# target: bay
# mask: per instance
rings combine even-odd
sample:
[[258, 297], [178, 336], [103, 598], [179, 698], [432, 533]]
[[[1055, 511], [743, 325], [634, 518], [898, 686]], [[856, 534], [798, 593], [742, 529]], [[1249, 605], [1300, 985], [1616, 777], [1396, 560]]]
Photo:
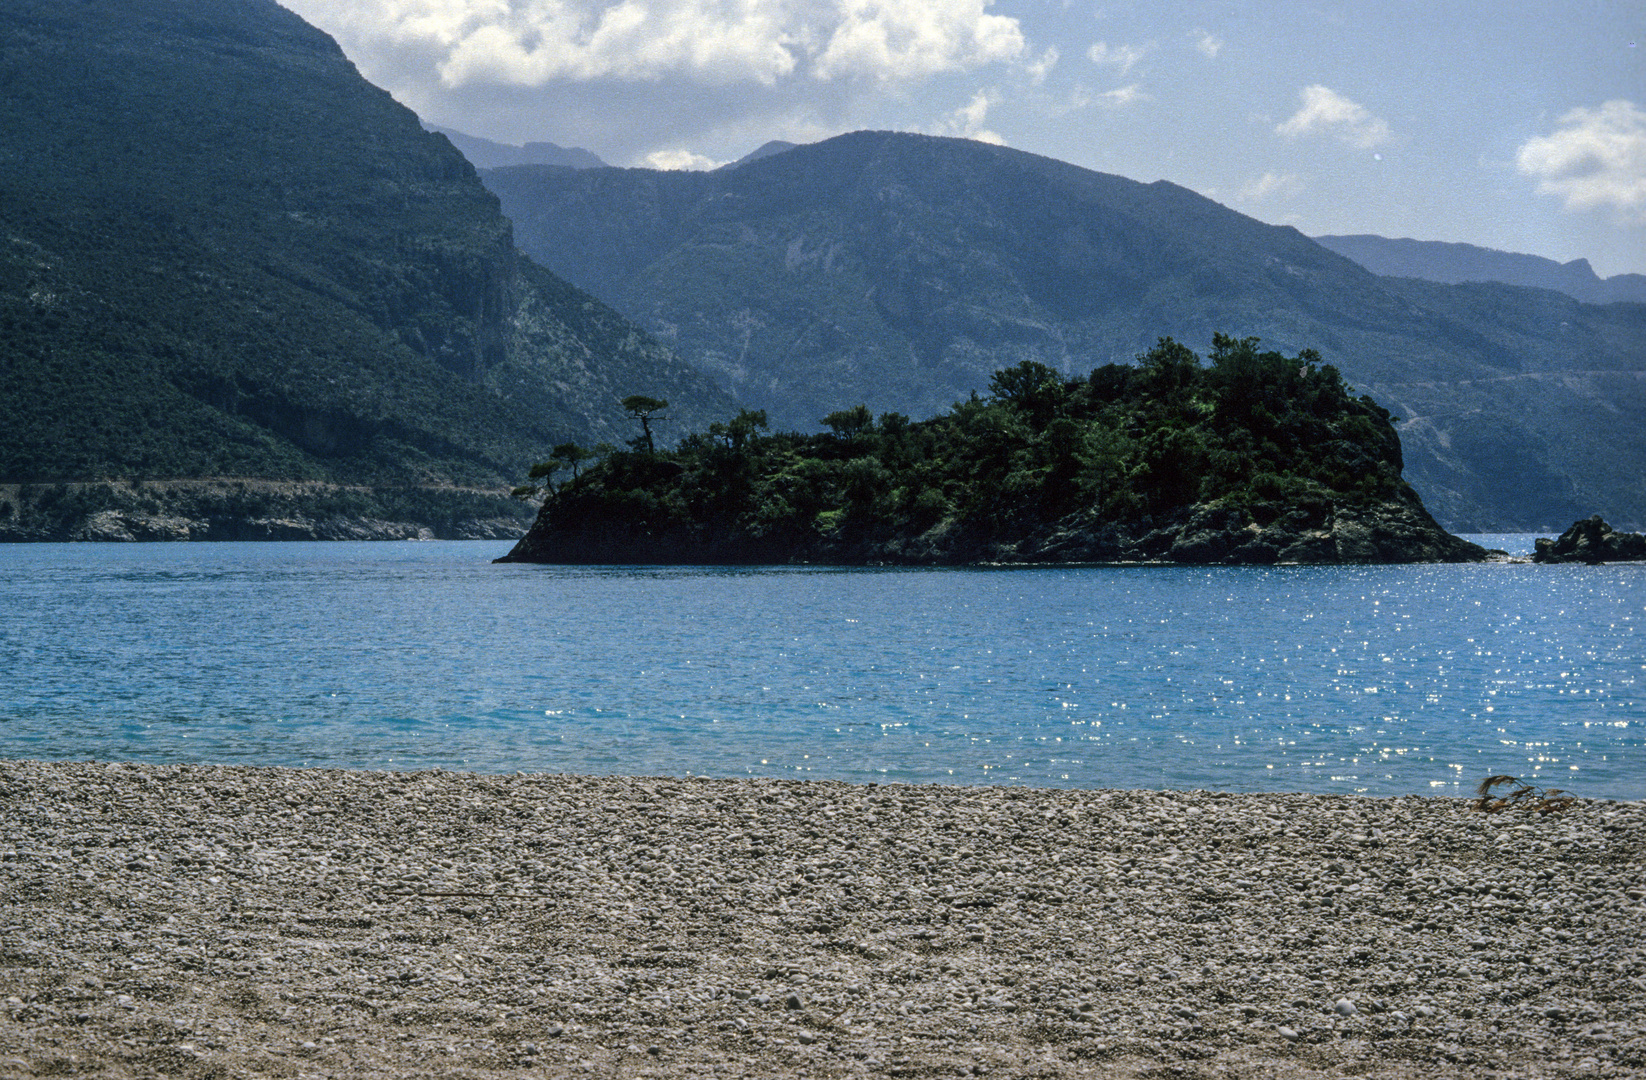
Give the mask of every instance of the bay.
[[[802, 777], [857, 781], [1461, 795], [1490, 773], [1509, 773], [1589, 797], [1646, 798], [1645, 565], [876, 570], [791, 567], [737, 569], [492, 566], [508, 543], [6, 545], [0, 556], [0, 757], [514, 772]], [[1473, 538], [1525, 554], [1531, 537]]]

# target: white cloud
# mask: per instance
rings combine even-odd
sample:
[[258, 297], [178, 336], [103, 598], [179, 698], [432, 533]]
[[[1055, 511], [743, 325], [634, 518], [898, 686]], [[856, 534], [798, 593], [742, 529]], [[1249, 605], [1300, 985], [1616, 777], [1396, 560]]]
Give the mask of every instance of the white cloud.
[[1072, 86], [1063, 100], [1051, 106], [1054, 115], [1061, 115], [1094, 107], [1110, 111], [1117, 111], [1141, 102], [1153, 100], [1152, 96], [1142, 90], [1140, 84], [1132, 83], [1106, 92], [1094, 93], [1086, 86], [1078, 84]]
[[1388, 124], [1360, 105], [1321, 85], [1307, 86], [1300, 94], [1302, 105], [1296, 114], [1275, 128], [1276, 133], [1290, 137], [1319, 133], [1330, 134], [1357, 148], [1368, 149], [1389, 143], [1392, 137]]
[[718, 168], [727, 163], [718, 161], [692, 151], [681, 149], [669, 149], [651, 152], [645, 156], [644, 163], [648, 168], [671, 171], [705, 171]]
[[999, 93], [991, 88], [977, 91], [969, 102], [949, 114], [935, 127], [934, 134], [956, 136], [1004, 146], [1005, 141], [999, 134], [984, 127], [989, 109], [1001, 100]]
[[1238, 196], [1241, 201], [1251, 203], [1261, 203], [1276, 199], [1284, 200], [1292, 198], [1304, 191], [1305, 185], [1301, 179], [1294, 174], [1281, 172], [1267, 171], [1260, 177], [1244, 185], [1241, 189]]
[[1150, 100], [1150, 95], [1141, 90], [1140, 85], [1134, 83], [1096, 95], [1093, 101], [1101, 107], [1113, 110], [1118, 110], [1142, 101]]
[[1038, 86], [1043, 84], [1060, 59], [1060, 52], [1055, 46], [1051, 46], [1037, 59], [1027, 62], [1024, 67], [1032, 85]]
[[1646, 112], [1628, 100], [1611, 100], [1596, 109], [1576, 108], [1559, 119], [1562, 126], [1551, 135], [1531, 138], [1518, 151], [1516, 161], [1520, 173], [1540, 178], [1538, 192], [1563, 197], [1566, 210], [1577, 211], [1613, 207], [1634, 223], [1646, 224]]
[[[768, 84], [795, 71], [795, 34], [780, 23], [774, 10], [754, 3], [720, 4], [698, 0], [627, 0], [606, 4], [544, 3], [531, 0], [473, 0], [439, 4], [444, 9], [466, 9], [466, 18], [453, 29], [439, 31], [434, 40], [446, 48], [446, 59], [438, 66], [442, 81], [449, 87], [484, 81], [533, 86], [559, 79], [583, 80], [606, 77], [634, 80], [656, 78], [669, 73], [688, 72], [708, 82], [750, 80]], [[402, 24], [402, 32], [415, 31], [413, 22]]]
[[[851, 76], [887, 81], [901, 81], [1018, 58], [1027, 46], [1016, 19], [985, 14], [991, 0], [840, 0], [833, 4], [815, 0], [790, 0], [796, 7], [814, 9], [828, 37], [813, 61], [813, 72], [820, 80]], [[742, 0], [755, 7], [763, 6], [759, 0]]]
[[992, 0], [288, 0], [290, 7], [322, 23], [347, 41], [392, 43], [395, 48], [430, 57], [447, 88], [477, 84], [540, 87], [553, 82], [603, 79], [650, 81], [679, 76], [707, 85], [752, 82], [767, 85], [802, 74], [818, 80], [865, 79], [877, 82], [905, 81], [1020, 58], [1027, 46], [1017, 19], [988, 13]]
[[1215, 59], [1224, 45], [1224, 40], [1201, 28], [1197, 28], [1189, 33], [1194, 47], [1206, 57]]
[[1111, 66], [1118, 69], [1119, 74], [1123, 77], [1140, 61], [1147, 55], [1151, 46], [1136, 46], [1126, 45], [1112, 46], [1099, 40], [1087, 50], [1087, 57], [1092, 63], [1102, 66]]

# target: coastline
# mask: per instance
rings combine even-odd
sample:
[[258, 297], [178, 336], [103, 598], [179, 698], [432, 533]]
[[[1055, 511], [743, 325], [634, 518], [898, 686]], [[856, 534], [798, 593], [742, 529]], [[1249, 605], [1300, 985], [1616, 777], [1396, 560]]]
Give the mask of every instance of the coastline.
[[9, 1076], [937, 1076], [1630, 1076], [1646, 1070], [1646, 802], [1585, 801], [1562, 816], [1480, 815], [1461, 799], [872, 785], [830, 782], [421, 773], [0, 761], [0, 907], [5, 921], [0, 991], [0, 1075]]

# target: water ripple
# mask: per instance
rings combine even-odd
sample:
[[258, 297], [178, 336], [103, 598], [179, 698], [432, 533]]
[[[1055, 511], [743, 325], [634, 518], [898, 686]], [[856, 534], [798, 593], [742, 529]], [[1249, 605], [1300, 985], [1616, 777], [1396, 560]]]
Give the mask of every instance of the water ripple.
[[1484, 775], [1503, 771], [1598, 797], [1646, 797], [1642, 626], [1646, 567], [1487, 566], [966, 570], [568, 568], [489, 565], [507, 544], [10, 545], [0, 556], [0, 756], [512, 771], [804, 776], [877, 781], [1463, 794]]

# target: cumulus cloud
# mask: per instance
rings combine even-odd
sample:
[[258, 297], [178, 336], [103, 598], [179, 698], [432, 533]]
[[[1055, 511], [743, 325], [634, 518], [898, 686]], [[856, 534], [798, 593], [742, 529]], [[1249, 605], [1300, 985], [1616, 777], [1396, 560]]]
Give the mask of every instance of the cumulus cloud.
[[644, 163], [649, 168], [668, 171], [704, 171], [718, 168], [726, 163], [689, 150], [679, 149], [657, 150], [645, 156]]
[[[779, 23], [774, 10], [753, 4], [724, 5], [683, 0], [627, 0], [615, 4], [503, 3], [496, 0], [438, 4], [452, 15], [463, 14], [461, 22], [438, 27], [434, 40], [448, 51], [439, 73], [448, 86], [480, 81], [534, 86], [558, 79], [584, 80], [597, 78], [646, 79], [687, 71], [709, 81], [748, 79], [768, 84], [793, 72], [797, 63], [794, 36]], [[402, 23], [401, 32], [413, 31], [418, 22]]]
[[1329, 134], [1358, 149], [1370, 149], [1393, 141], [1389, 125], [1360, 105], [1324, 86], [1316, 84], [1307, 87], [1299, 93], [1303, 104], [1293, 116], [1276, 127], [1276, 133], [1290, 137], [1314, 134]]
[[[989, 0], [840, 0], [835, 4], [790, 1], [797, 7], [811, 9], [829, 36], [811, 65], [815, 76], [822, 79], [853, 76], [892, 81], [921, 77], [1019, 58], [1025, 48], [1025, 40], [1016, 19], [986, 14]], [[754, 7], [764, 6], [760, 0], [742, 0]]]
[[1610, 207], [1622, 212], [1627, 221], [1646, 225], [1646, 112], [1628, 100], [1611, 100], [1596, 109], [1578, 108], [1563, 115], [1554, 134], [1531, 138], [1519, 148], [1516, 160], [1520, 173], [1539, 178], [1538, 192], [1560, 196], [1569, 212]]
[[1196, 28], [1190, 32], [1190, 38], [1195, 48], [1204, 55], [1209, 58], [1215, 59], [1224, 45], [1223, 39], [1201, 28]]
[[909, 80], [1020, 58], [1027, 46], [1017, 19], [988, 13], [992, 0], [290, 0], [290, 6], [349, 38], [392, 42], [396, 47], [430, 57], [447, 88], [486, 83], [536, 88], [557, 81], [623, 80], [648, 81], [679, 77], [710, 84], [753, 82], [767, 85], [801, 75], [817, 80], [865, 79], [882, 82]]
[[989, 109], [1001, 100], [998, 91], [992, 89], [978, 90], [969, 102], [949, 114], [935, 127], [934, 134], [957, 136], [1003, 146], [1006, 142], [999, 134], [984, 127]]
[[1062, 115], [1095, 107], [1109, 111], [1118, 111], [1140, 102], [1153, 100], [1151, 96], [1142, 89], [1140, 84], [1134, 83], [1100, 93], [1093, 93], [1087, 86], [1076, 84], [1071, 87], [1063, 100], [1050, 106], [1053, 115]]
[[1047, 77], [1056, 66], [1060, 58], [1060, 52], [1054, 45], [1047, 48], [1039, 58], [1029, 61], [1024, 65], [1024, 69], [1032, 85], [1038, 86], [1044, 83]]
[[1112, 46], [1099, 40], [1087, 50], [1087, 57], [1092, 63], [1102, 66], [1116, 67], [1123, 78], [1149, 51], [1149, 46], [1138, 46], [1124, 45]]

